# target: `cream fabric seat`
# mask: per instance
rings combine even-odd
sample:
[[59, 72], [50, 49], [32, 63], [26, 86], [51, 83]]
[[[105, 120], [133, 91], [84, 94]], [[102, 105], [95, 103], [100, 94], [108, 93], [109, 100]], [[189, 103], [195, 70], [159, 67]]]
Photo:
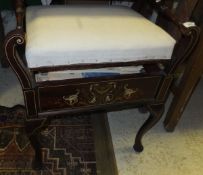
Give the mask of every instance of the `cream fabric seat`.
[[68, 65], [72, 64], [91, 63], [124, 62], [142, 60], [165, 59], [170, 59], [172, 54], [175, 43], [175, 40], [162, 29], [128, 7], [108, 6], [99, 6], [95, 7], [87, 6], [52, 6], [48, 7], [40, 6], [32, 6], [27, 8], [26, 17], [26, 27], [27, 31], [26, 44], [26, 56], [28, 67], [33, 68], [51, 66]]

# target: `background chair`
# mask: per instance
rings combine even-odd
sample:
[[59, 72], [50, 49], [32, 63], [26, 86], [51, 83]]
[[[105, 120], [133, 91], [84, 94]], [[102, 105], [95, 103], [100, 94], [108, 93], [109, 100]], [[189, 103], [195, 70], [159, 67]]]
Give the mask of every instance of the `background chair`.
[[[200, 41], [199, 43], [195, 50], [184, 66], [182, 66], [183, 70], [178, 70], [183, 74], [178, 85], [176, 84], [172, 91], [174, 92], [174, 97], [171, 104], [166, 116], [164, 123], [165, 127], [167, 131], [174, 131], [175, 128], [178, 123], [191, 96], [202, 75], [203, 67], [202, 55], [203, 53], [201, 48], [203, 47], [203, 42], [202, 31], [201, 34]], [[203, 23], [202, 18], [203, 20], [203, 2], [201, 1], [195, 0], [197, 1], [181, 1], [177, 9], [177, 16], [183, 21], [193, 20], [202, 30]], [[180, 14], [180, 11], [184, 11], [185, 13]]]

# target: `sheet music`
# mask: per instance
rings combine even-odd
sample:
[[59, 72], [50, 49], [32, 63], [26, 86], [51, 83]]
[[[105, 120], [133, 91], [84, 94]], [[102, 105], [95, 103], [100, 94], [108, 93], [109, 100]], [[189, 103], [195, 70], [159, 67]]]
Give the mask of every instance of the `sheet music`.
[[127, 67], [120, 67], [104, 68], [96, 69], [78, 70], [69, 70], [52, 72], [44, 73], [39, 73], [35, 75], [35, 78], [37, 82], [47, 81], [60, 80], [68, 79], [81, 78], [94, 77], [111, 76], [119, 74], [119, 75], [128, 74], [132, 74], [139, 73], [143, 70], [143, 66], [129, 66]]

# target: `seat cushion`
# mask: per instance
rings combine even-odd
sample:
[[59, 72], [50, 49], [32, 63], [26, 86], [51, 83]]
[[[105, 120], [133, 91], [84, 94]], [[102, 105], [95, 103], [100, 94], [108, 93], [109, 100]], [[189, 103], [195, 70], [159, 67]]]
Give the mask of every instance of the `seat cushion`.
[[53, 6], [49, 7], [39, 6], [32, 6], [27, 8], [26, 17], [26, 27], [27, 31], [26, 46], [26, 56], [28, 67], [33, 68], [64, 65], [90, 63], [128, 62], [129, 61], [147, 60], [162, 59], [170, 59], [172, 54], [175, 43], [175, 40], [163, 30], [139, 14], [128, 7], [108, 6]]

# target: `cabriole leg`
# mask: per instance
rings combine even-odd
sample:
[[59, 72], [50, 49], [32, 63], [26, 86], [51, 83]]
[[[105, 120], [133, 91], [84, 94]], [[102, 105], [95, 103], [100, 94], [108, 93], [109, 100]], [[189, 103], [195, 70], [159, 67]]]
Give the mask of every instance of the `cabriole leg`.
[[163, 105], [150, 105], [152, 106], [148, 106], [148, 107], [150, 114], [149, 118], [148, 118], [139, 130], [136, 136], [134, 145], [133, 147], [136, 152], [142, 152], [143, 150], [142, 139], [144, 134], [150, 130], [160, 119], [163, 113], [164, 109]]

